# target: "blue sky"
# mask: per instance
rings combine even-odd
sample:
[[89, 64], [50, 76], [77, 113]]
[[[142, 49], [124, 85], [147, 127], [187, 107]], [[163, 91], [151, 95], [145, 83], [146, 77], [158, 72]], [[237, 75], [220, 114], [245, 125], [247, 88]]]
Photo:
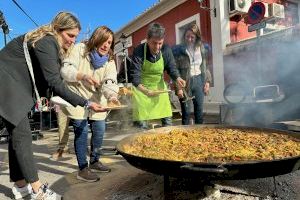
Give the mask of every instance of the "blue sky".
[[[81, 20], [82, 30], [80, 35], [78, 38], [79, 40], [84, 37], [89, 27], [93, 31], [98, 25], [106, 25], [114, 31], [116, 31], [132, 20], [138, 15], [157, 2], [159, 0], [110, 0], [106, 1], [96, 0], [16, 0], [21, 7], [31, 16], [35, 22], [41, 25], [49, 23], [56, 14], [60, 11], [69, 11], [75, 14]], [[36, 28], [35, 24], [14, 4], [12, 0], [0, 0], [0, 9], [3, 13], [6, 21], [10, 29], [12, 29], [7, 40], [10, 41], [10, 37], [13, 38], [28, 31]], [[4, 39], [2, 29], [0, 29], [0, 48], [4, 48]]]

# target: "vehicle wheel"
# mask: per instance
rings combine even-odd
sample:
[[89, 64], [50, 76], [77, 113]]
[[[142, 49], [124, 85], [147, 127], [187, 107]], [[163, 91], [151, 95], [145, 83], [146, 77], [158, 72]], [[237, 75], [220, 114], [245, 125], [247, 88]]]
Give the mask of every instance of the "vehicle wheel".
[[241, 103], [245, 101], [248, 92], [248, 88], [245, 83], [236, 82], [238, 83], [233, 83], [226, 86], [223, 92], [223, 96], [225, 100], [228, 104]]

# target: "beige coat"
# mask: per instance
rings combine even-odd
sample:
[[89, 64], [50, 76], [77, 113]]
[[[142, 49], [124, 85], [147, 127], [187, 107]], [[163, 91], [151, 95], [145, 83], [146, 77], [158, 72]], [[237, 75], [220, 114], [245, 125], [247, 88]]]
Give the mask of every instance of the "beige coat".
[[[114, 60], [112, 60], [104, 64], [104, 66], [96, 70], [95, 71], [93, 67], [90, 62], [89, 56], [84, 57], [85, 48], [85, 44], [81, 43], [75, 45], [71, 52], [69, 57], [63, 61], [64, 64], [61, 70], [62, 77], [67, 81], [67, 86], [74, 92], [83, 97], [90, 100], [90, 101], [99, 103], [104, 106], [107, 105], [107, 100], [111, 97], [117, 97], [118, 90], [117, 79], [117, 75], [116, 66]], [[86, 109], [80, 106], [75, 107], [66, 107], [69, 117], [73, 119], [86, 119], [88, 118], [92, 120], [104, 120], [108, 114], [105, 112], [95, 113], [94, 111]], [[94, 77], [100, 83], [100, 87], [96, 88], [84, 82], [76, 80], [77, 71]]]

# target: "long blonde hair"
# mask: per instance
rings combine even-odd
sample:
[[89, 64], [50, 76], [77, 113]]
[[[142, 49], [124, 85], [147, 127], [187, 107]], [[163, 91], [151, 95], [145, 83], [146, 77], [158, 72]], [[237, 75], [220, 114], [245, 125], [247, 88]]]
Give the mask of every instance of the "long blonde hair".
[[61, 57], [62, 58], [63, 58], [67, 55], [68, 51], [63, 49], [62, 46], [61, 41], [60, 41], [58, 36], [60, 32], [68, 29], [72, 29], [77, 28], [81, 31], [81, 26], [79, 20], [72, 14], [68, 12], [59, 12], [54, 18], [50, 24], [44, 25], [26, 34], [26, 40], [31, 42], [32, 46], [35, 47], [35, 43], [45, 36], [48, 35], [53, 35], [56, 39], [60, 47], [60, 51], [59, 53]]
[[113, 54], [114, 42], [114, 34], [112, 30], [105, 26], [101, 26], [94, 30], [94, 31], [91, 37], [85, 42], [86, 46], [85, 56], [86, 56], [92, 51], [97, 48], [101, 45], [106, 41], [107, 41], [110, 36], [112, 36], [112, 43], [109, 52], [108, 51], [109, 56], [109, 60], [113, 60], [114, 58]]

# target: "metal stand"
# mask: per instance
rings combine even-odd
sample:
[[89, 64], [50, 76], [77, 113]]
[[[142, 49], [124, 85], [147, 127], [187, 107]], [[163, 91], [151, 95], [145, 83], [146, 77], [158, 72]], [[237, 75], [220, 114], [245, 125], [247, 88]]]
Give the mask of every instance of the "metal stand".
[[164, 175], [164, 190], [165, 194], [166, 192], [170, 192], [170, 179], [168, 175]]
[[275, 199], [278, 199], [278, 196], [277, 189], [275, 176], [273, 176], [273, 180], [274, 188], [272, 197]]
[[[260, 29], [256, 30], [256, 32], [257, 38], [256, 36], [257, 41], [256, 39], [257, 44], [256, 44], [258, 49], [257, 50], [256, 55], [257, 59], [257, 63], [259, 72], [259, 74], [262, 74], [261, 55], [261, 43], [260, 45], [261, 39], [261, 29]], [[261, 75], [257, 78], [259, 78], [259, 84], [263, 83], [262, 82], [262, 78]]]
[[170, 185], [170, 179], [169, 175], [165, 175], [167, 174], [163, 175], [164, 177], [164, 184], [163, 182], [164, 186], [164, 200], [172, 200], [173, 198], [171, 197], [170, 190], [171, 192]]
[[9, 29], [7, 24], [6, 23], [3, 13], [0, 11], [0, 25], [3, 31], [4, 37], [4, 43], [6, 46], [7, 42], [7, 36], [9, 33]]
[[3, 143], [7, 142], [9, 138], [9, 135], [5, 127], [3, 128], [4, 127], [0, 127], [0, 144]]
[[7, 41], [7, 39], [6, 35], [8, 35], [4, 33], [4, 43], [6, 47]]
[[128, 77], [127, 70], [128, 72], [127, 65], [127, 60], [125, 59], [127, 59], [126, 55], [127, 57], [125, 50], [124, 46], [122, 52], [123, 50], [123, 60], [124, 66], [125, 80], [125, 85], [127, 88], [128, 82]]
[[124, 46], [123, 45], [122, 51], [123, 61], [122, 61], [124, 64], [125, 82], [124, 86], [125, 85], [126, 88], [128, 85], [128, 72], [127, 61], [128, 59], [130, 63], [132, 62], [131, 57], [130, 59], [126, 52], [127, 48]]
[[122, 53], [124, 66], [125, 80], [125, 84], [124, 84], [126, 88], [128, 85], [128, 76], [127, 71], [128, 73], [127, 62], [127, 58], [131, 63], [132, 61], [128, 56], [126, 52], [127, 48], [127, 37], [123, 32], [120, 38], [120, 42], [122, 43]]
[[39, 112], [40, 117], [39, 115], [40, 119], [40, 131], [44, 130], [43, 129], [43, 113], [44, 112], [40, 111]]

